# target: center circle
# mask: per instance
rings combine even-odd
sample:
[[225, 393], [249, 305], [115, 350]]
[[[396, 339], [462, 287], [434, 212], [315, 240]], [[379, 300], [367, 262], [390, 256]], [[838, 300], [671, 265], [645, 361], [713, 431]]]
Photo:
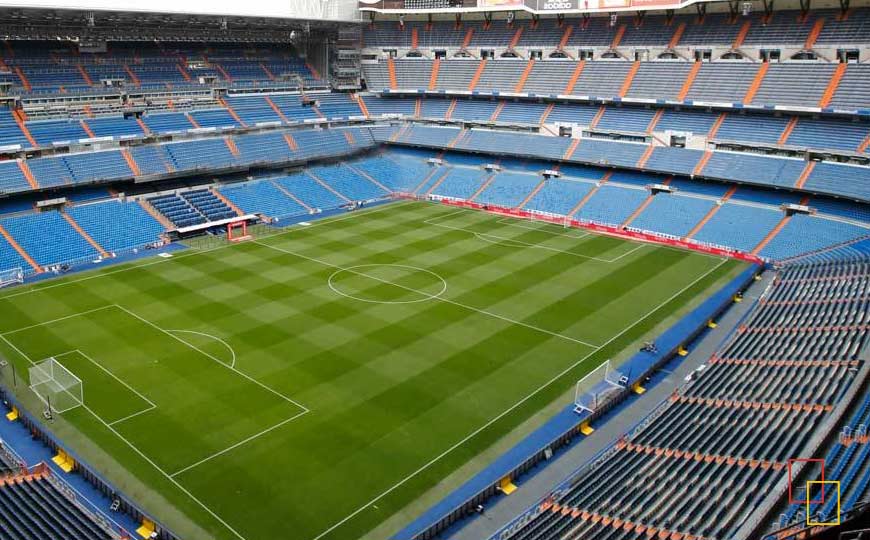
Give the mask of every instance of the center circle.
[[385, 304], [408, 304], [422, 302], [438, 298], [447, 291], [447, 283], [442, 277], [432, 271], [410, 265], [392, 264], [365, 264], [343, 268], [332, 273], [328, 279], [328, 285], [332, 291], [340, 295], [363, 302]]

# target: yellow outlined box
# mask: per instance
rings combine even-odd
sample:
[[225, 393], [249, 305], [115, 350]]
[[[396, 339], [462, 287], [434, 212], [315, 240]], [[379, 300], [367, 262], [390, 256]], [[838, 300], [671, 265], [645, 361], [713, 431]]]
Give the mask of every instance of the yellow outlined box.
[[[840, 481], [830, 480], [823, 480], [813, 481], [811, 480], [806, 482], [806, 489], [807, 497], [806, 506], [807, 526], [835, 526], [840, 524], [841, 518], [841, 510], [840, 485]], [[824, 485], [835, 485], [836, 489], [837, 503], [836, 521], [832, 522], [817, 522], [811, 521], [809, 495], [813, 484], [821, 484], [824, 491]]]

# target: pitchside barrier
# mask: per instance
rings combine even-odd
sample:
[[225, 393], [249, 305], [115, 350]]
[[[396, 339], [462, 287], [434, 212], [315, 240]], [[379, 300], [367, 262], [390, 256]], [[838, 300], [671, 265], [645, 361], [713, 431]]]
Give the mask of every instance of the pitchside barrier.
[[38, 271], [30, 266], [0, 270], [0, 288], [14, 285], [33, 280], [35, 276], [44, 277], [50, 277], [56, 275], [61, 275], [71, 270], [80, 270], [85, 266], [94, 266], [112, 261], [117, 262], [117, 259], [124, 259], [133, 258], [143, 253], [148, 253], [153, 249], [157, 249], [165, 246], [169, 243], [164, 240], [159, 240], [110, 252], [108, 258], [89, 256], [70, 259], [49, 266], [41, 267]]
[[[399, 532], [393, 540], [429, 540], [475, 512], [475, 508], [497, 495], [515, 489], [514, 482], [582, 437], [583, 432], [592, 432], [591, 424], [629, 397], [643, 392], [642, 384], [660, 367], [690, 345], [702, 332], [732, 304], [736, 295], [746, 289], [760, 270], [759, 265], [748, 268], [659, 336], [656, 340], [656, 352], [640, 351], [614, 371], [606, 365], [598, 368], [600, 376], [589, 383], [590, 390], [598, 393], [598, 398], [581, 395], [551, 419]], [[540, 512], [539, 503], [514, 520], [492, 537], [498, 540], [509, 538], [514, 532]], [[601, 384], [613, 387], [613, 380], [621, 387], [614, 391], [608, 388], [607, 399], [602, 399]], [[578, 402], [588, 404], [594, 403], [596, 407], [581, 407], [581, 413], [575, 412]], [[601, 461], [603, 453], [593, 458], [592, 465]]]
[[[125, 513], [137, 522], [142, 523], [145, 519], [155, 523], [157, 536], [153, 537], [159, 540], [181, 540], [175, 534], [139, 508], [136, 504], [104, 478], [59, 439], [39, 420], [27, 411], [7, 387], [23, 383], [20, 379], [20, 375], [15, 383], [9, 379], [9, 373], [4, 370], [0, 370], [0, 374], [3, 378], [0, 384], [0, 398], [6, 405], [8, 411], [14, 411], [18, 414], [14, 422], [19, 422], [27, 429], [26, 437], [36, 439], [57, 454], [63, 453], [71, 458], [75, 463], [75, 472], [81, 476], [108, 499], [118, 501], [117, 512]], [[78, 497], [77, 502], [102, 515], [105, 511], [97, 507], [83, 497]], [[134, 538], [132, 534], [122, 529], [120, 532]]]
[[[446, 205], [486, 211], [493, 214], [524, 219], [531, 219], [550, 223], [561, 226], [590, 230], [600, 234], [630, 240], [672, 246], [713, 255], [732, 258], [761, 265], [765, 261], [757, 256], [724, 246], [709, 244], [693, 240], [684, 240], [670, 235], [637, 229], [628, 228], [624, 229], [616, 225], [574, 219], [566, 220], [565, 216], [557, 216], [547, 213], [513, 209], [487, 204], [483, 204], [459, 200], [446, 199], [439, 197], [436, 201]], [[404, 195], [400, 198], [418, 198], [412, 195]]]

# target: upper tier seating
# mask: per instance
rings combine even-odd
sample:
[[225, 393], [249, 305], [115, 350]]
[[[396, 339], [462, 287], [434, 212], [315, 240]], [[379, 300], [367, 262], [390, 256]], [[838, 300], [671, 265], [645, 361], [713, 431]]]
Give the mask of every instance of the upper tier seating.
[[[296, 86], [299, 77], [307, 88], [325, 86], [301, 59], [276, 54], [269, 48], [258, 49], [232, 44], [207, 44], [199, 47], [165, 42], [159, 45], [145, 41], [136, 43], [114, 42], [109, 45], [108, 52], [96, 54], [84, 53], [66, 45], [45, 41], [16, 41], [10, 43], [4, 56], [5, 63], [13, 71], [8, 78], [17, 91], [35, 94], [110, 94], [118, 91], [103, 87], [102, 81], [107, 79], [122, 80], [126, 86], [156, 91], [202, 87], [199, 81], [201, 76], [211, 76], [231, 85], [245, 87], [267, 87], [271, 85]], [[185, 60], [202, 60], [206, 63], [200, 69], [194, 69]]]
[[[639, 67], [630, 80], [633, 63], [625, 60], [602, 59], [582, 62], [561, 59], [536, 61], [519, 91], [539, 95], [554, 95], [567, 94], [605, 98], [619, 97], [623, 91], [626, 98], [677, 100], [687, 84], [694, 66], [691, 62], [676, 60], [639, 62]], [[837, 66], [833, 63], [805, 62], [772, 63], [767, 66], [753, 62], [724, 60], [701, 63], [684, 96], [684, 100], [741, 104], [748, 98], [753, 105], [782, 105], [798, 107], [818, 107]], [[441, 60], [433, 89], [459, 91], [497, 92], [515, 92], [529, 62], [517, 59], [489, 59], [475, 83], [475, 76], [482, 61], [461, 58]], [[849, 64], [842, 80], [831, 98], [829, 106], [849, 109], [870, 107], [870, 99], [859, 90], [870, 80], [870, 71], [863, 65]], [[394, 61], [397, 88], [408, 90], [429, 89], [432, 61], [418, 59], [400, 59]], [[378, 92], [390, 88], [389, 71], [385, 61], [374, 64], [363, 64], [363, 70], [369, 89]], [[750, 89], [756, 76], [762, 68], [767, 69], [758, 87], [750, 96]], [[571, 78], [579, 69], [579, 76], [571, 87]]]
[[640, 21], [631, 16], [621, 15], [615, 25], [611, 26], [609, 18], [603, 15], [593, 16], [585, 22], [577, 17], [567, 17], [561, 24], [553, 18], [543, 18], [534, 26], [526, 19], [516, 19], [511, 26], [503, 20], [495, 20], [487, 29], [479, 20], [465, 20], [458, 25], [452, 21], [433, 21], [431, 25], [418, 21], [406, 21], [403, 28], [395, 21], [378, 21], [363, 28], [364, 47], [373, 48], [412, 48], [412, 35], [418, 36], [418, 49], [460, 48], [468, 35], [468, 47], [508, 47], [519, 31], [518, 47], [556, 47], [565, 35], [566, 28], [571, 27], [573, 31], [565, 44], [567, 48], [588, 47], [611, 47], [622, 26], [622, 37], [618, 47], [664, 47], [669, 44], [677, 28], [685, 25], [677, 46], [733, 46], [744, 23], [750, 25], [742, 43], [748, 46], [803, 46], [818, 19], [824, 19], [824, 25], [815, 42], [822, 45], [866, 44], [866, 22], [870, 17], [870, 9], [858, 8], [850, 11], [849, 17], [841, 19], [837, 10], [811, 10], [806, 18], [801, 17], [800, 11], [774, 11], [769, 20], [765, 20], [764, 12], [754, 12], [732, 21], [726, 13], [711, 13], [702, 18], [692, 14], [678, 14], [670, 21], [662, 15], [649, 14]]
[[776, 144], [790, 120], [788, 117], [776, 117], [757, 115], [744, 115], [731, 113], [726, 115], [716, 134], [715, 139], [741, 141], [760, 142], [770, 144]]
[[860, 109], [868, 107], [868, 101], [866, 93], [866, 89], [870, 83], [870, 67], [866, 64], [849, 64], [844, 75], [839, 84], [830, 104], [831, 107], [838, 107], [848, 109]]
[[645, 133], [651, 121], [655, 115], [656, 111], [652, 109], [639, 108], [633, 107], [620, 107], [610, 106], [605, 108], [605, 111], [596, 125], [595, 129], [629, 132]]
[[692, 64], [685, 62], [678, 62], [669, 61], [665, 62], [642, 62], [625, 97], [633, 98], [677, 99], [683, 83], [692, 68]]
[[811, 107], [818, 105], [836, 68], [835, 64], [783, 64], [773, 63], [769, 68], [752, 102], [756, 104], [784, 104]]

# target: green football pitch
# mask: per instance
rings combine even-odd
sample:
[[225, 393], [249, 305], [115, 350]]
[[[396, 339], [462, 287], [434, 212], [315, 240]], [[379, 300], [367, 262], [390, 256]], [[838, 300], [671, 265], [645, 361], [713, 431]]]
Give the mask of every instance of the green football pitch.
[[[609, 358], [621, 359], [744, 268], [742, 264], [686, 251], [628, 242], [544, 223], [523, 221], [429, 203], [402, 202], [295, 226], [282, 233], [216, 249], [194, 249], [7, 291], [0, 298], [0, 352], [25, 376], [30, 363], [53, 357], [83, 381], [83, 405], [58, 415], [53, 427], [76, 451], [177, 532], [185, 532], [185, 522], [218, 539], [357, 539], [390, 518], [398, 525], [413, 515], [406, 507], [454, 471], [550, 404], [567, 405], [574, 382]], [[451, 485], [438, 485], [443, 495]]]

